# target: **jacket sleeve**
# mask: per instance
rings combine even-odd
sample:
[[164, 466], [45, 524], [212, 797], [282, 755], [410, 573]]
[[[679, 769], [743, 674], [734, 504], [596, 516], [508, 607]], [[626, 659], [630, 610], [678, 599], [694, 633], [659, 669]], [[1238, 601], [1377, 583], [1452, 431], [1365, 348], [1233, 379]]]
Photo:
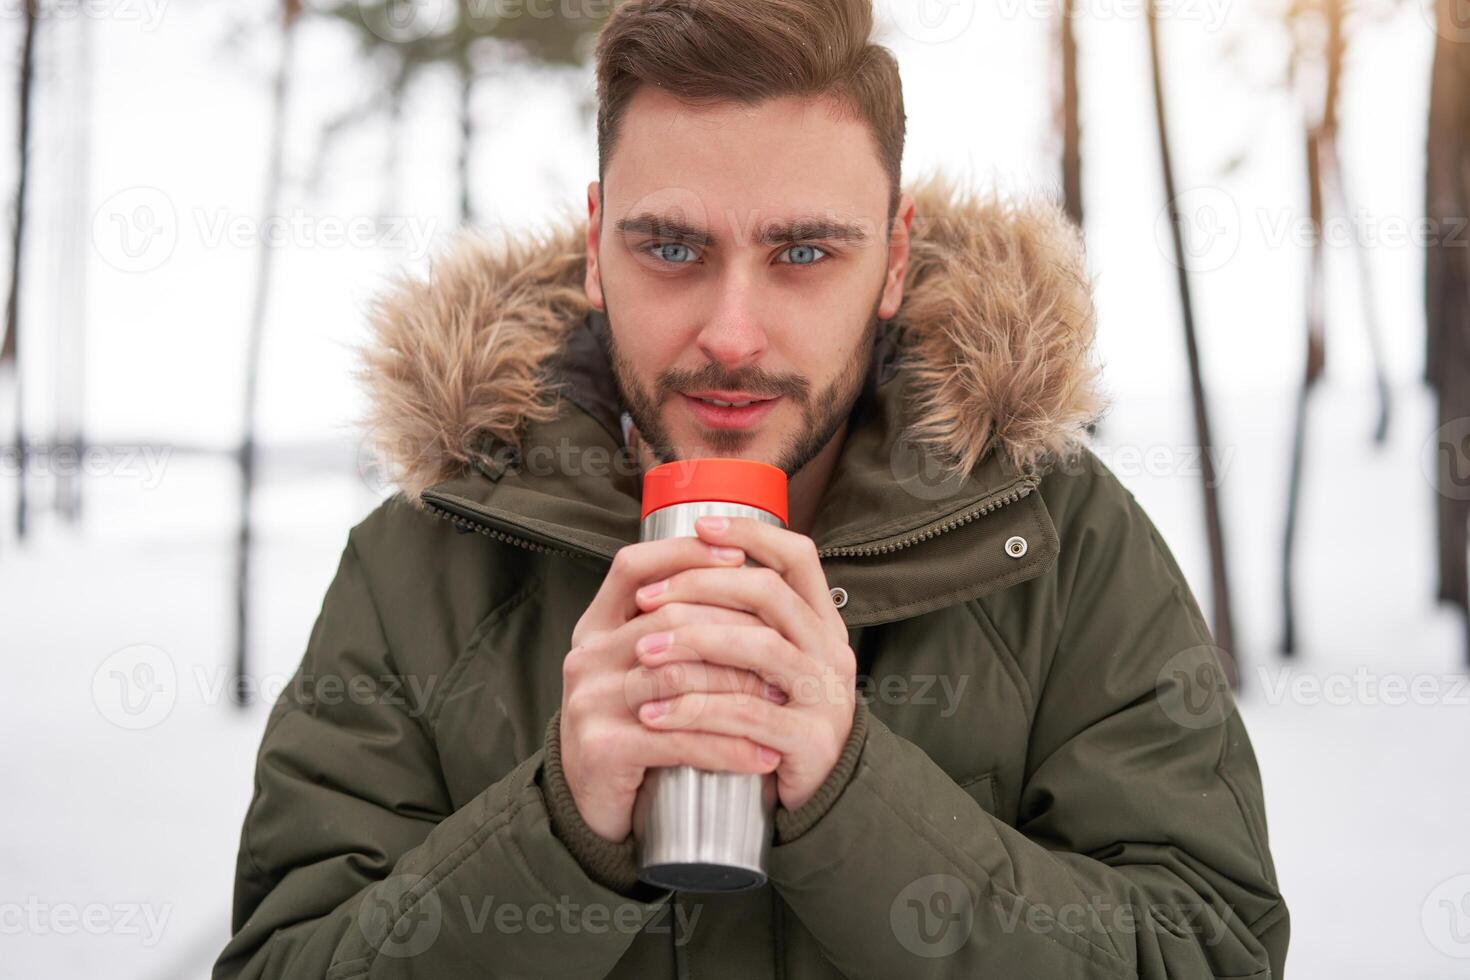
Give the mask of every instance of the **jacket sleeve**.
[[1062, 548], [1051, 581], [991, 617], [1010, 632], [1012, 648], [1042, 665], [1016, 827], [989, 813], [914, 743], [896, 734], [870, 710], [857, 767], [826, 812], [803, 833], [772, 848], [772, 881], [838, 968], [850, 978], [916, 977], [1163, 978], [1282, 978], [1290, 922], [1271, 861], [1257, 764], [1203, 619], [1168, 549], [1131, 494], [1104, 470], [1059, 488], [1056, 516]]
[[353, 530], [313, 628], [301, 666], [271, 712], [257, 758], [254, 795], [243, 824], [238, 854], [231, 939], [215, 964], [213, 978], [469, 977], [498, 978], [539, 976], [554, 961], [558, 976], [592, 978], [606, 975], [669, 895], [651, 888], [631, 898], [594, 882], [552, 832], [542, 788], [542, 747], [452, 813], [429, 726], [403, 692], [433, 690], [401, 674], [385, 637]]

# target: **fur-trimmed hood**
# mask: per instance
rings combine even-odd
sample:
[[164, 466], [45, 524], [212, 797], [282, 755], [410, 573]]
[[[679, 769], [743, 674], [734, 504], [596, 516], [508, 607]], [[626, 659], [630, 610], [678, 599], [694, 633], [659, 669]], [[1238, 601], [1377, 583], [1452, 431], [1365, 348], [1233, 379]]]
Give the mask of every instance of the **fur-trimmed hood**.
[[[904, 435], [962, 477], [997, 450], [1019, 471], [1037, 471], [1075, 446], [1104, 407], [1093, 357], [1094, 313], [1080, 235], [1050, 199], [1009, 200], [962, 191], [941, 176], [907, 187], [917, 204], [904, 300], [895, 319], [902, 326], [899, 368], [910, 373]], [[551, 369], [572, 331], [590, 310], [583, 288], [585, 261], [584, 220], [567, 219], [538, 234], [513, 235], [496, 244], [473, 232], [463, 232], [433, 260], [427, 279], [400, 276], [371, 306], [369, 341], [359, 349], [358, 378], [368, 390], [368, 412], [361, 420], [384, 456], [393, 481], [415, 505], [426, 488], [470, 471], [474, 447], [489, 436], [515, 448], [526, 422], [554, 420], [562, 409], [560, 394], [549, 383]]]

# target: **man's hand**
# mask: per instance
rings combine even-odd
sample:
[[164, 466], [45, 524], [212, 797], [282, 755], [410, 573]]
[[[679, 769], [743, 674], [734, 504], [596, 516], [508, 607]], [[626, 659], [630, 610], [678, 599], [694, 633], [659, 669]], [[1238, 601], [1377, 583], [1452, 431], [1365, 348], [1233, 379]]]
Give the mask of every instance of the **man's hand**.
[[[600, 589], [572, 631], [573, 648], [564, 658], [560, 729], [562, 771], [581, 816], [592, 832], [618, 843], [630, 833], [633, 804], [647, 768], [687, 764], [703, 769], [753, 773], [772, 772], [780, 757], [768, 747], [739, 735], [693, 731], [657, 731], [640, 724], [635, 712], [647, 701], [688, 692], [747, 692], [759, 699], [765, 687], [759, 676], [738, 667], [691, 663], [640, 665], [633, 647], [643, 636], [699, 623], [754, 628], [762, 622], [751, 613], [689, 601], [664, 601], [657, 611], [642, 615], [633, 595], [639, 586], [686, 569], [733, 567], [746, 560], [738, 546], [723, 554], [704, 541], [688, 536], [628, 545], [619, 550]], [[773, 689], [764, 695], [778, 699], [784, 696]]]
[[796, 810], [813, 795], [832, 771], [850, 732], [854, 716], [856, 659], [848, 643], [846, 625], [836, 611], [812, 540], [804, 535], [750, 518], [702, 518], [695, 523], [699, 540], [722, 546], [738, 546], [763, 567], [707, 566], [684, 569], [637, 591], [638, 607], [653, 613], [672, 606], [699, 603], [745, 614], [755, 621], [698, 616], [660, 630], [648, 629], [637, 643], [638, 660], [649, 669], [674, 663], [699, 662], [750, 671], [788, 695], [783, 705], [745, 690], [682, 693], [643, 704], [638, 717], [649, 730], [712, 733], [770, 746], [782, 755], [777, 771], [780, 802], [788, 810]]

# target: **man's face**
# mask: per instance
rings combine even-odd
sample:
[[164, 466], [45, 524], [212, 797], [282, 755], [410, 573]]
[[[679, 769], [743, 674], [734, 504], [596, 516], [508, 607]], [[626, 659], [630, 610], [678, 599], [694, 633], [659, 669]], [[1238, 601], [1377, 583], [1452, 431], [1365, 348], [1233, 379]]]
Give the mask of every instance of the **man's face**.
[[[730, 103], [694, 108], [646, 85], [630, 100], [614, 151], [604, 167], [605, 184], [589, 186], [587, 294], [592, 305], [608, 314], [615, 381], [644, 442], [660, 461], [708, 456], [739, 457], [773, 463], [792, 476], [839, 432], [861, 388], [879, 320], [894, 316], [901, 300], [912, 205], [905, 195], [891, 237], [887, 232], [888, 181], [870, 131], [860, 119], [839, 117], [825, 100], [781, 97], [753, 107]], [[747, 402], [747, 407], [722, 407], [714, 402]]]

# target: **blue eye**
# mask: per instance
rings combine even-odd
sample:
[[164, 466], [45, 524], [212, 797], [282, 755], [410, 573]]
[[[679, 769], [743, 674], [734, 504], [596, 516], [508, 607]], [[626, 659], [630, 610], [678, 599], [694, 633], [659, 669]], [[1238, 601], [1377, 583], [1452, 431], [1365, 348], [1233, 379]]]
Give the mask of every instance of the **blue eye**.
[[680, 264], [693, 261], [696, 257], [692, 248], [688, 244], [673, 242], [675, 243], [663, 243], [653, 246], [651, 250], [656, 256], [664, 261], [674, 264]]
[[826, 253], [817, 246], [806, 244], [792, 246], [782, 254], [790, 257], [785, 264], [802, 265], [809, 265], [814, 264]]

